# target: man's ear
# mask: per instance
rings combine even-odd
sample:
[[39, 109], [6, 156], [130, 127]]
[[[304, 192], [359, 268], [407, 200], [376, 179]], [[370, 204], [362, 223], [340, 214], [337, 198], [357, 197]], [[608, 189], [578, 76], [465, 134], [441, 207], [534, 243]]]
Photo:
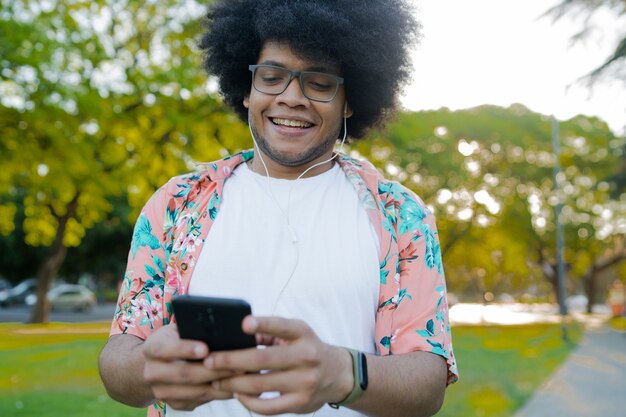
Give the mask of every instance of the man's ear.
[[249, 108], [249, 94], [247, 94], [246, 96], [245, 94], [243, 101], [243, 105], [245, 108]]
[[344, 117], [348, 118], [352, 116], [353, 114], [353, 110], [346, 100], [346, 102], [344, 108]]

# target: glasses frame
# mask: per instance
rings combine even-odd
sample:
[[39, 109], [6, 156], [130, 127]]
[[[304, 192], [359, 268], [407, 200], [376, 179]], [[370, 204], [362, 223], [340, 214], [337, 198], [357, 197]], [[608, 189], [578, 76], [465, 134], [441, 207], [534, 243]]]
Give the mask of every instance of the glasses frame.
[[[299, 71], [291, 70], [287, 68], [278, 66], [263, 64], [258, 64], [256, 65], [249, 65], [248, 68], [252, 73], [252, 85], [254, 89], [261, 93], [271, 95], [280, 95], [288, 88], [294, 78], [298, 77], [299, 84], [303, 95], [309, 100], [326, 103], [334, 100], [340, 87], [344, 82], [344, 78], [333, 74], [313, 71]], [[282, 91], [274, 93], [270, 93], [260, 90], [255, 84], [255, 77], [257, 68], [270, 68], [289, 72], [290, 77]], [[307, 74], [318, 75], [324, 75], [336, 79], [336, 84], [335, 91], [330, 99], [325, 100], [309, 97], [305, 91], [304, 85], [302, 79], [302, 75], [309, 75]]]

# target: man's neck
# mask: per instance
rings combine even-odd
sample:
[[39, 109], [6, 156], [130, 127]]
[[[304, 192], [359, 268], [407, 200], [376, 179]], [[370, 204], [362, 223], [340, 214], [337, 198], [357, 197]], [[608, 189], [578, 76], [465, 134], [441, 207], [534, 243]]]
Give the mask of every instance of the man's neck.
[[[334, 159], [326, 161], [332, 157], [332, 152], [321, 156], [312, 161], [300, 166], [288, 166], [277, 163], [264, 154], [262, 156], [267, 167], [267, 171], [262, 162], [257, 150], [255, 148], [255, 157], [248, 162], [248, 167], [254, 172], [263, 176], [268, 175], [273, 178], [282, 179], [295, 180], [304, 172], [311, 167], [316, 166], [304, 174], [301, 178], [307, 178], [319, 175], [331, 169], [334, 163]], [[314, 165], [324, 161], [325, 162], [317, 166]]]

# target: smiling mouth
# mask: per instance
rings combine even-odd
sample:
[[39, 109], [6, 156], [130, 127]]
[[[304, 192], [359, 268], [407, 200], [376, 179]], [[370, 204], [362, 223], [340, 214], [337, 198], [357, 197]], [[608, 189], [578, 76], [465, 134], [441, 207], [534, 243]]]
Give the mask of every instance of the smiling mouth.
[[305, 121], [289, 119], [275, 118], [270, 118], [273, 124], [281, 126], [283, 126], [295, 128], [309, 128], [313, 126], [313, 124]]

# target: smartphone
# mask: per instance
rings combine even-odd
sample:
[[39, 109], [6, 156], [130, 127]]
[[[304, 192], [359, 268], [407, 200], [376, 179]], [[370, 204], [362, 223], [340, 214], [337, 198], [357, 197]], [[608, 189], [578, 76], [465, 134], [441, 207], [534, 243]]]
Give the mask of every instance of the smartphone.
[[182, 339], [190, 339], [204, 341], [208, 346], [210, 351], [218, 351], [250, 348], [256, 346], [256, 336], [244, 333], [241, 327], [244, 317], [251, 314], [251, 307], [246, 301], [239, 299], [209, 297], [185, 295], [173, 297], [172, 304], [179, 334]]

